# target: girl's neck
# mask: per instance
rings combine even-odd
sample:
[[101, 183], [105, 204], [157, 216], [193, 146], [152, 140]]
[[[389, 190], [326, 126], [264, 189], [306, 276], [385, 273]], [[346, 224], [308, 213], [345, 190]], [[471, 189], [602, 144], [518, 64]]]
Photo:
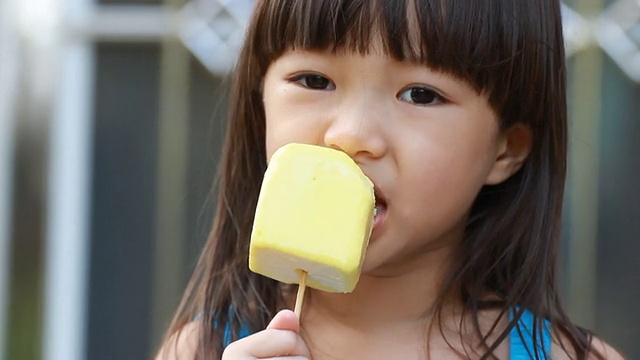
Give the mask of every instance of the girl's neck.
[[[441, 299], [442, 281], [450, 269], [453, 247], [443, 247], [436, 250], [426, 252], [397, 264], [378, 268], [375, 272], [362, 274], [356, 289], [350, 294], [333, 294], [309, 289], [304, 304], [301, 319], [302, 335], [317, 360], [343, 358], [459, 359], [458, 354], [480, 343], [481, 339], [475, 332], [474, 322], [469, 318], [462, 318], [463, 308], [461, 299], [454, 294]], [[487, 333], [497, 318], [495, 312], [484, 312], [478, 320], [483, 332]], [[496, 353], [500, 359], [508, 356], [508, 344], [503, 341]], [[487, 342], [492, 343], [507, 324], [503, 320]], [[441, 308], [437, 309], [438, 301], [442, 301]]]
[[[451, 247], [445, 247], [424, 253], [409, 260], [405, 259], [399, 264], [386, 265], [370, 273], [362, 274], [355, 290], [348, 294], [334, 294], [309, 289], [305, 300], [302, 318], [303, 323], [310, 326], [317, 321], [333, 321], [354, 329], [376, 329], [382, 326], [429, 324], [432, 320], [436, 304], [439, 299], [443, 279], [450, 267]], [[442, 315], [457, 313], [460, 307], [458, 299], [449, 297], [445, 299]]]

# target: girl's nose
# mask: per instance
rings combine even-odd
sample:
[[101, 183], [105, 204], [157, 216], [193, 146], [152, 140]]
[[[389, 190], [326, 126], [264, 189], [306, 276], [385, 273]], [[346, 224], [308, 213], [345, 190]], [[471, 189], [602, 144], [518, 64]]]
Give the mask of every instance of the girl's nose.
[[385, 116], [380, 107], [363, 105], [364, 106], [346, 106], [342, 107], [330, 122], [324, 136], [324, 145], [345, 152], [355, 160], [365, 157], [375, 158], [379, 158], [383, 156], [387, 150], [387, 143], [382, 128], [381, 118]]

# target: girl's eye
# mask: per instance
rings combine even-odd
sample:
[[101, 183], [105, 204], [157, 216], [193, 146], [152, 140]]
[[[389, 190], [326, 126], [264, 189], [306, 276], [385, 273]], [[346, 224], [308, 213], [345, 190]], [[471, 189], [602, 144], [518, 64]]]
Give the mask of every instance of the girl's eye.
[[296, 83], [306, 88], [317, 90], [335, 90], [335, 84], [325, 77], [321, 75], [315, 74], [301, 74], [291, 79], [291, 81]]
[[413, 86], [404, 90], [398, 95], [398, 99], [404, 101], [414, 104], [422, 106], [432, 105], [439, 104], [447, 102], [443, 97], [433, 90], [429, 88], [421, 86]]

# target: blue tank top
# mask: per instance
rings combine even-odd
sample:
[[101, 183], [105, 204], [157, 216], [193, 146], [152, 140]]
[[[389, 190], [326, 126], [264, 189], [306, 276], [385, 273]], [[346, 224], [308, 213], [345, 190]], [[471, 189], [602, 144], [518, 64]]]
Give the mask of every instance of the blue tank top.
[[540, 346], [540, 341], [538, 341], [538, 346], [535, 346], [533, 333], [535, 318], [532, 312], [528, 311], [524, 311], [523, 315], [518, 322], [518, 325], [513, 328], [509, 336], [510, 340], [510, 360], [525, 360], [536, 359], [545, 360], [550, 359], [551, 347], [551, 339], [548, 320], [543, 322], [542, 341], [542, 349]]
[[[550, 359], [551, 341], [548, 321], [544, 321], [544, 328], [542, 334], [542, 349], [539, 345], [536, 347], [533, 340], [533, 327], [535, 319], [533, 313], [529, 311], [525, 311], [518, 323], [512, 330], [509, 336], [510, 346], [510, 360], [527, 360], [536, 359], [543, 360]], [[239, 337], [242, 338], [248, 336], [251, 332], [248, 326], [241, 326]], [[224, 346], [226, 347], [231, 341], [231, 335], [229, 329], [227, 328], [224, 335]]]

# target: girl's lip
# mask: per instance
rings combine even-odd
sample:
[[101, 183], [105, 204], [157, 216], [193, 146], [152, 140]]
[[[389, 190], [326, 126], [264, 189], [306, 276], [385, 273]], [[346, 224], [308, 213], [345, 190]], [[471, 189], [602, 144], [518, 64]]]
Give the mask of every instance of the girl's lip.
[[383, 191], [381, 189], [378, 185], [374, 183], [374, 189], [375, 203], [376, 205], [381, 204], [385, 205], [386, 207], [387, 201]]

